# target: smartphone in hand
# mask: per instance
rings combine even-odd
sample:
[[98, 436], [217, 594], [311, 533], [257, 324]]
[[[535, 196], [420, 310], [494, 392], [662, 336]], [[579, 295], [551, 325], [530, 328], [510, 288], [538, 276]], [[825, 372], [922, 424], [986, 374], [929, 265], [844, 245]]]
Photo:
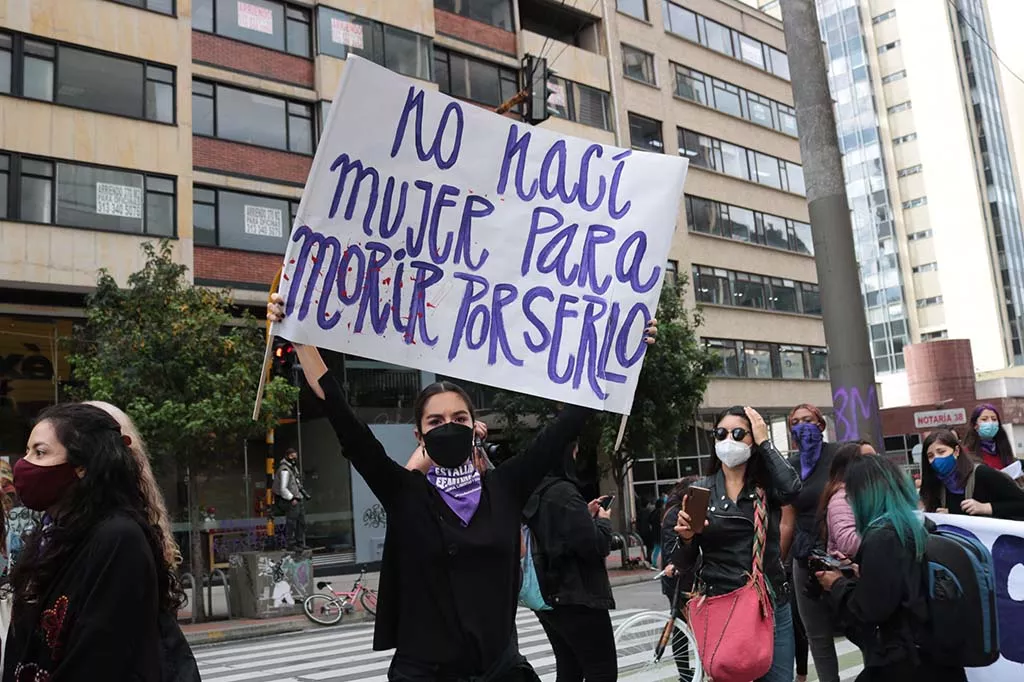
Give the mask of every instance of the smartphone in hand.
[[615, 498], [615, 494], [609, 494], [603, 498], [599, 504], [601, 508], [605, 510], [609, 509]]
[[691, 486], [687, 494], [686, 511], [690, 518], [690, 526], [694, 533], [701, 533], [704, 528], [710, 500], [710, 490], [706, 488]]

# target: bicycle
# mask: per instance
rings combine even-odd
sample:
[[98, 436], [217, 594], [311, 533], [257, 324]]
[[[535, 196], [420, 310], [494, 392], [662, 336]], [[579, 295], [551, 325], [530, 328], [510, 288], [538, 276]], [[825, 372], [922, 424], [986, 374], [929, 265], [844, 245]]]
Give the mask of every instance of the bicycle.
[[357, 599], [365, 612], [375, 617], [377, 604], [377, 592], [362, 585], [367, 571], [363, 568], [350, 591], [344, 592], [335, 591], [333, 587], [329, 581], [317, 581], [317, 590], [329, 590], [329, 595], [321, 592], [311, 595], [304, 600], [303, 605], [306, 616], [315, 623], [328, 626], [339, 623], [345, 614], [354, 612]]

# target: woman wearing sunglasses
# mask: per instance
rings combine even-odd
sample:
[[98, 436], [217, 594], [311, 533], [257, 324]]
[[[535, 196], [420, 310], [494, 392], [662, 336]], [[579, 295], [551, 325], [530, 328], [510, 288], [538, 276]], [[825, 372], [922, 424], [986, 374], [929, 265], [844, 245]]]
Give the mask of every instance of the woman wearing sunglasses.
[[790, 503], [801, 489], [800, 476], [769, 440], [767, 424], [753, 408], [736, 406], [728, 409], [719, 418], [714, 432], [716, 457], [711, 462], [711, 474], [693, 485], [711, 490], [706, 525], [698, 534], [690, 525], [690, 515], [686, 512], [688, 496], [684, 498], [675, 530], [681, 540], [671, 561], [678, 569], [684, 571], [695, 566], [698, 555], [702, 557], [697, 582], [702, 592], [710, 596], [722, 595], [745, 586], [751, 567], [754, 538], [754, 512], [758, 489], [764, 490], [767, 513], [767, 529], [764, 553], [764, 572], [774, 598], [775, 614], [774, 655], [771, 669], [761, 680], [767, 682], [793, 682], [795, 651], [789, 589], [782, 561], [780, 525], [783, 506]]

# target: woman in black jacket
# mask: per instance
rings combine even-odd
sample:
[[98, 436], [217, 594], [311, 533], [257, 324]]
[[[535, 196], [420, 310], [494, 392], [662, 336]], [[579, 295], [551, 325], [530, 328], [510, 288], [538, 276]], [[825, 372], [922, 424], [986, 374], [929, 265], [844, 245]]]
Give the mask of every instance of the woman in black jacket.
[[[471, 462], [475, 416], [469, 396], [457, 385], [444, 381], [425, 388], [414, 403], [415, 435], [434, 464], [427, 474], [408, 470], [390, 458], [367, 425], [360, 421], [315, 347], [294, 344], [306, 378], [314, 394], [326, 403], [326, 413], [346, 456], [387, 511], [388, 525], [384, 543], [373, 648], [378, 651], [396, 648], [388, 680], [457, 682], [471, 678], [497, 682], [538, 679], [516, 649], [513, 633], [520, 579], [520, 532], [523, 507], [552, 465], [552, 452], [558, 456], [576, 439], [592, 411], [570, 404], [538, 436], [526, 452], [481, 475]], [[284, 298], [274, 293], [268, 306], [268, 320], [278, 321], [284, 318]], [[646, 339], [653, 344], [654, 321]]]
[[908, 476], [896, 465], [883, 457], [858, 457], [850, 464], [846, 474], [846, 491], [862, 541], [855, 563], [850, 567], [857, 575], [845, 578], [839, 571], [825, 571], [815, 574], [823, 589], [829, 592], [830, 606], [845, 625], [847, 637], [862, 650], [865, 667], [856, 682], [963, 682], [966, 678], [963, 668], [950, 668], [937, 665], [916, 645], [928, 616], [923, 569], [926, 529], [916, 508], [917, 493]]
[[928, 465], [922, 468], [920, 497], [926, 511], [981, 516], [1012, 520], [1024, 520], [1024, 491], [1008, 476], [966, 455], [956, 434], [947, 430], [938, 430], [929, 434], [922, 446]]
[[182, 590], [162, 552], [166, 541], [159, 526], [149, 524], [151, 513], [140, 487], [140, 469], [116, 420], [101, 409], [79, 403], [64, 403], [45, 409], [30, 436], [26, 455], [14, 465], [14, 478], [18, 495], [26, 507], [44, 513], [42, 525], [30, 534], [10, 576], [14, 597], [12, 621], [5, 645], [3, 681], [12, 682], [52, 680], [91, 682], [99, 678], [113, 682], [158, 682], [161, 678], [161, 648], [158, 621], [163, 613], [174, 614], [183, 602]]
[[[799, 474], [802, 481], [801, 490], [792, 503], [796, 516], [796, 527], [790, 552], [796, 611], [794, 613], [801, 621], [820, 682], [839, 682], [839, 667], [830, 612], [827, 604], [808, 593], [807, 586], [813, 579], [807, 565], [808, 556], [815, 549], [824, 550], [819, 521], [819, 510], [832, 462], [840, 444], [824, 442], [825, 420], [820, 410], [815, 405], [801, 404], [792, 409], [788, 420], [791, 436], [797, 451], [791, 458], [790, 463]], [[821, 593], [814, 584], [815, 591]]]
[[674, 553], [672, 563], [679, 571], [693, 568], [700, 554], [701, 564], [696, 580], [702, 592], [710, 596], [725, 594], [746, 585], [752, 563], [754, 535], [754, 502], [758, 486], [765, 491], [768, 516], [768, 524], [763, 562], [766, 579], [774, 596], [775, 616], [775, 647], [771, 671], [761, 679], [767, 682], [792, 682], [795, 655], [790, 604], [790, 590], [781, 558], [780, 525], [782, 506], [790, 504], [801, 488], [800, 477], [769, 440], [767, 424], [755, 410], [738, 406], [729, 409], [720, 416], [714, 434], [716, 441], [716, 457], [712, 461], [712, 474], [693, 485], [709, 488], [711, 492], [706, 526], [699, 535], [691, 527], [684, 499], [675, 529], [681, 540]]
[[617, 677], [617, 655], [609, 612], [615, 605], [605, 563], [611, 547], [610, 511], [600, 506], [601, 498], [588, 503], [581, 495], [575, 472], [575, 463], [578, 447], [574, 442], [552, 466], [523, 510], [535, 541], [533, 555], [542, 594], [550, 610], [536, 612], [552, 646], [556, 661], [557, 682], [595, 682], [614, 681]]

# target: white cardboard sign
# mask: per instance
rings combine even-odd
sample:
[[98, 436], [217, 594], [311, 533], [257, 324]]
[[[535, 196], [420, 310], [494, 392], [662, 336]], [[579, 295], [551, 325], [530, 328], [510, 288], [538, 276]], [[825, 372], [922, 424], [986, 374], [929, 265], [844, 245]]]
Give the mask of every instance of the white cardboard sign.
[[96, 213], [98, 214], [137, 219], [141, 220], [143, 216], [142, 207], [142, 189], [138, 187], [127, 186], [109, 183], [97, 182], [95, 188]]
[[307, 181], [285, 259], [281, 290], [286, 300], [286, 318], [273, 332], [297, 342], [580, 405], [629, 414], [645, 350], [642, 331], [655, 314], [688, 164], [680, 157], [625, 150], [532, 127], [441, 94], [365, 60], [349, 58]]
[[331, 23], [332, 41], [345, 46], [360, 50], [364, 48], [363, 29], [361, 25], [335, 18], [331, 18]]
[[237, 4], [238, 23], [239, 27], [269, 35], [273, 35], [273, 13], [271, 9], [266, 8], [255, 5], [239, 0]]

